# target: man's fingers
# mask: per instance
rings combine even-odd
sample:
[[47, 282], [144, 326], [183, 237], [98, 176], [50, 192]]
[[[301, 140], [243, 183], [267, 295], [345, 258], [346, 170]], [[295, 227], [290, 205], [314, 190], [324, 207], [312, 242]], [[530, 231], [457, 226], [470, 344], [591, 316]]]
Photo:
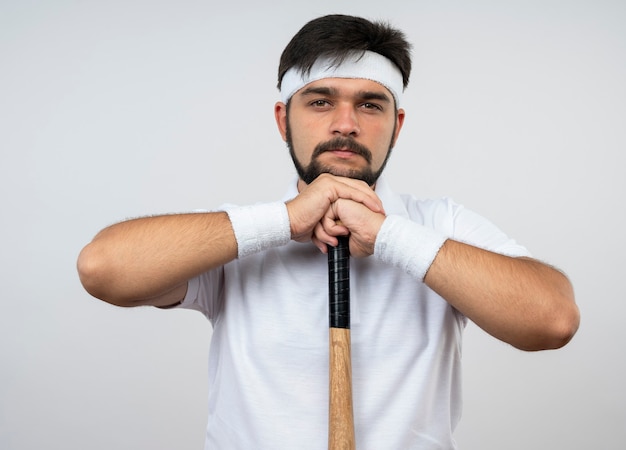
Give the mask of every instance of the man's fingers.
[[[304, 188], [297, 197], [287, 202], [287, 206], [291, 228], [292, 239], [302, 242], [315, 238], [320, 242], [313, 242], [321, 249], [326, 244], [337, 245], [335, 236], [349, 234], [346, 226], [337, 225], [334, 221], [340, 218], [338, 212], [335, 208], [338, 203], [345, 201], [358, 204], [371, 212], [384, 214], [382, 202], [375, 193], [365, 182], [344, 177], [340, 177], [327, 174], [322, 174], [312, 183]], [[317, 225], [321, 223], [321, 230], [317, 231]]]
[[348, 178], [335, 177], [337, 182], [333, 186], [335, 190], [335, 196], [333, 196], [332, 203], [340, 199], [348, 199], [362, 204], [366, 206], [374, 212], [383, 213], [384, 215], [384, 208], [382, 202], [371, 187], [366, 184], [365, 182]]
[[325, 254], [329, 252], [328, 251], [327, 244], [323, 242], [317, 238], [314, 235], [311, 240], [312, 242], [320, 251], [321, 252]]

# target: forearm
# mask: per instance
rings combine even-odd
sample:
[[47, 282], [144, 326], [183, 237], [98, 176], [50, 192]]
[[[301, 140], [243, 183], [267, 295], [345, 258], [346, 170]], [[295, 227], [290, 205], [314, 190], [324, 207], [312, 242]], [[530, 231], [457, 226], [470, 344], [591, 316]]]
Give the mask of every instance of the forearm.
[[379, 260], [400, 268], [424, 282], [451, 305], [494, 337], [524, 350], [536, 350], [561, 347], [569, 341], [578, 328], [579, 316], [571, 285], [568, 280], [561, 272], [530, 258], [515, 258], [502, 255], [450, 239], [435, 230], [398, 216], [388, 216], [377, 234], [374, 254]]
[[187, 280], [201, 273], [229, 262], [237, 256], [237, 245], [230, 221], [226, 212], [170, 215], [133, 219], [104, 229], [82, 251], [78, 260], [78, 269], [81, 281], [88, 292], [94, 296], [114, 304], [126, 306], [145, 304], [162, 305], [185, 294]]
[[560, 272], [531, 258], [511, 258], [448, 239], [437, 254], [424, 279], [425, 283], [467, 317], [493, 336], [524, 350], [536, 350], [558, 348], [566, 344], [576, 332], [579, 321], [579, 315], [570, 281]]

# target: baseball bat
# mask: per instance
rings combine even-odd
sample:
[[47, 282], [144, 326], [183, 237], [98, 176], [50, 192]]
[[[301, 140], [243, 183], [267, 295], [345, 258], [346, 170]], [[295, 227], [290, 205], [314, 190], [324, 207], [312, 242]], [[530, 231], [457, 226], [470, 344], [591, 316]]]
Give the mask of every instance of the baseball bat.
[[350, 273], [348, 236], [338, 236], [339, 244], [335, 247], [329, 246], [328, 256], [329, 272], [329, 419], [328, 450], [355, 450], [355, 439], [353, 413], [350, 328]]

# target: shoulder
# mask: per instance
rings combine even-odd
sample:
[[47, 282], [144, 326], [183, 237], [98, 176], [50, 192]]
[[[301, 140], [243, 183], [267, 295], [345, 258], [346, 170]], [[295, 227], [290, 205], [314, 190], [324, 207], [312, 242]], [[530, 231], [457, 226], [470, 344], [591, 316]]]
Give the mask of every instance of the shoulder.
[[412, 195], [400, 193], [399, 197], [403, 206], [406, 216], [413, 221], [436, 230], [444, 234], [449, 238], [499, 253], [506, 254], [510, 256], [530, 256], [530, 252], [511, 238], [490, 220], [448, 197], [436, 199], [419, 199]]

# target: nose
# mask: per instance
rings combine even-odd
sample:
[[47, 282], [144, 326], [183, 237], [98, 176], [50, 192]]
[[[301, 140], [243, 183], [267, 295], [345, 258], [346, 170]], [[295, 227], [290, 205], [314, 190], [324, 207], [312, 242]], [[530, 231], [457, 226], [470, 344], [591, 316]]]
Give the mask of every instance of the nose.
[[352, 105], [341, 104], [336, 106], [331, 125], [331, 130], [332, 134], [338, 134], [344, 136], [357, 136], [360, 132], [360, 130], [357, 113]]

